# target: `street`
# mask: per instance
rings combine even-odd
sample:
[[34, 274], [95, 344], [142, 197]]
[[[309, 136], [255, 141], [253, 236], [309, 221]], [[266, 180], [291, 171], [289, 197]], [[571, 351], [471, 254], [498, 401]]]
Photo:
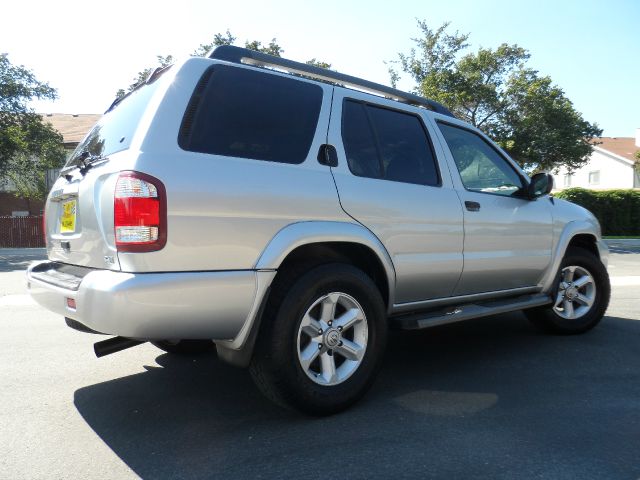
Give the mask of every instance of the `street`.
[[147, 343], [97, 360], [91, 344], [105, 338], [73, 331], [61, 318], [35, 305], [26, 293], [23, 269], [32, 261], [43, 257], [43, 250], [0, 250], [0, 479], [126, 478], [320, 478], [469, 478], [632, 479], [640, 475], [640, 249], [623, 242], [612, 246], [609, 271], [612, 278], [612, 300], [605, 320], [589, 334], [568, 337], [539, 334], [521, 313], [501, 315], [417, 332], [392, 332], [382, 372], [369, 394], [351, 410], [328, 418], [311, 418], [280, 409], [262, 397], [252, 383], [248, 372], [219, 362], [214, 355], [176, 358]]

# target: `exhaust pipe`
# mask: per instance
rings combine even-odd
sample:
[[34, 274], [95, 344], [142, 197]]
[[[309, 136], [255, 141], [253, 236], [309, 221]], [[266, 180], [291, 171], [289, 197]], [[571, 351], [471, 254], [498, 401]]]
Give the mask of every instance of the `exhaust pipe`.
[[94, 343], [94, 349], [95, 355], [99, 358], [114, 353], [133, 347], [146, 342], [145, 341], [135, 340], [118, 336], [116, 337]]

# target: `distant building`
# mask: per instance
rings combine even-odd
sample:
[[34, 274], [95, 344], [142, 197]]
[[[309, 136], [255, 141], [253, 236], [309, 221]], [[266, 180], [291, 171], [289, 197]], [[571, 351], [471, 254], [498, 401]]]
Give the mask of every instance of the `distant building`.
[[579, 187], [593, 189], [621, 189], [640, 188], [640, 176], [635, 153], [640, 150], [640, 128], [637, 128], [635, 137], [603, 137], [596, 140], [601, 143], [595, 146], [588, 163], [579, 169], [569, 173], [566, 168], [561, 168], [554, 176], [554, 189], [559, 190], [574, 187]]
[[[102, 115], [98, 114], [42, 114], [44, 121], [50, 123], [63, 137], [63, 145], [67, 151], [67, 155], [70, 155], [79, 143], [85, 136]], [[16, 197], [13, 193], [14, 189], [10, 183], [0, 187], [0, 216], [18, 216], [39, 215], [43, 208], [43, 202]], [[60, 170], [50, 170], [47, 175], [47, 184], [50, 188], [57, 178]]]

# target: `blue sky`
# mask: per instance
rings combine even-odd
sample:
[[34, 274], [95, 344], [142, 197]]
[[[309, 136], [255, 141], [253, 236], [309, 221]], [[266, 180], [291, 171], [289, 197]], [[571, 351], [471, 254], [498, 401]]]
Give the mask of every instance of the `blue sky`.
[[[588, 121], [599, 123], [606, 136], [633, 136], [640, 120], [640, 0], [589, 1], [543, 0], [524, 2], [495, 0], [473, 1], [361, 1], [327, 0], [320, 2], [285, 0], [228, 2], [189, 0], [178, 2], [112, 0], [108, 2], [66, 1], [56, 1], [14, 2], [3, 4], [3, 27], [0, 31], [0, 52], [6, 52], [13, 63], [24, 64], [59, 90], [60, 99], [55, 102], [37, 103], [33, 105], [40, 112], [100, 113], [109, 105], [116, 90], [129, 84], [137, 71], [153, 63], [157, 54], [187, 55], [201, 43], [210, 41], [213, 34], [228, 29], [241, 40], [255, 38], [266, 43], [275, 36], [289, 58], [304, 60], [314, 57], [328, 61], [336, 70], [388, 84], [387, 68], [382, 61], [396, 59], [398, 51], [408, 51], [412, 44], [410, 38], [418, 34], [415, 18], [425, 19], [433, 28], [451, 20], [451, 28], [470, 35], [472, 47], [495, 47], [503, 42], [515, 43], [531, 51], [530, 66], [551, 77], [561, 87]], [[406, 78], [400, 85], [408, 90], [413, 84]]]

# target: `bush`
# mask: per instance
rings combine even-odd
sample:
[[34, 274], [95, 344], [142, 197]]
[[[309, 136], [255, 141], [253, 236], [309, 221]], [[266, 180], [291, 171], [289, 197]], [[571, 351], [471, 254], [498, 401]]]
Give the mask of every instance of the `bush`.
[[603, 235], [640, 236], [640, 190], [592, 190], [581, 188], [570, 188], [554, 194], [554, 196], [577, 204], [592, 212], [600, 222]]

